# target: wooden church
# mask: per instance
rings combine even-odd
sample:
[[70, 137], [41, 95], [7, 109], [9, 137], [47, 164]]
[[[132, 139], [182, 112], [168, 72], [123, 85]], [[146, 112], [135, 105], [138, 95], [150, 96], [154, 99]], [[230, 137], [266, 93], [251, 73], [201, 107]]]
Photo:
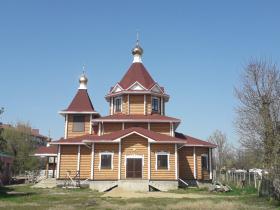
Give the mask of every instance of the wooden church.
[[87, 85], [88, 79], [84, 73], [79, 80], [80, 86], [74, 98], [66, 110], [59, 112], [65, 119], [65, 130], [64, 138], [51, 142], [53, 148], [57, 147], [57, 156], [56, 177], [58, 183], [70, 177], [88, 181], [91, 188], [103, 191], [115, 187], [132, 188], [136, 190], [147, 190], [151, 187], [160, 190], [174, 189], [181, 185], [212, 180], [212, 149], [217, 146], [175, 131], [180, 124], [180, 119], [167, 116], [165, 107], [170, 97], [166, 92], [165, 88], [159, 85], [151, 76], [143, 64], [142, 59], [143, 50], [138, 42], [132, 51], [133, 57], [133, 62], [121, 80], [113, 86], [105, 97], [108, 104], [109, 116], [101, 116], [95, 109], [88, 94]]

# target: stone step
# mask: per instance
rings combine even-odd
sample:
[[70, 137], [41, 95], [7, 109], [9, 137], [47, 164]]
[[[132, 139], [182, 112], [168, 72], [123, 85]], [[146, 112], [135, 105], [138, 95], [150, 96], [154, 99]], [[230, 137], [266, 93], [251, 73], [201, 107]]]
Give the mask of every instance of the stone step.
[[118, 183], [118, 188], [128, 191], [141, 192], [148, 192], [149, 190], [149, 181], [147, 180], [119, 180]]

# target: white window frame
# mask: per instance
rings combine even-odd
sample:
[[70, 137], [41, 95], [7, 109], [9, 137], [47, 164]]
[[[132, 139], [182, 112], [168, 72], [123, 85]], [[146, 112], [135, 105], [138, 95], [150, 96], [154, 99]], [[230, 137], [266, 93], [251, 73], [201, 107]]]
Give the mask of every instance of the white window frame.
[[[108, 151], [99, 153], [99, 170], [113, 170], [113, 164], [114, 156], [114, 152], [106, 152]], [[102, 169], [101, 166], [101, 156], [104, 155], [111, 155], [111, 168], [109, 169], [110, 168], [106, 169]]]
[[[114, 113], [117, 113], [122, 112], [122, 103], [123, 101], [121, 96], [117, 96], [119, 97], [115, 97], [114, 100]], [[121, 108], [120, 111], [116, 112], [116, 100], [118, 100], [119, 98], [121, 102], [120, 103]]]
[[[151, 108], [152, 110], [151, 111], [153, 112], [160, 113], [160, 98], [155, 96], [152, 96], [151, 104]], [[153, 110], [153, 100], [156, 99], [158, 100], [158, 111], [157, 112]]]
[[201, 157], [201, 168], [202, 166], [202, 157], [206, 157], [206, 161], [207, 165], [206, 164], [206, 169], [209, 170], [209, 158], [208, 154], [202, 154]]
[[[156, 160], [155, 163], [155, 169], [158, 170], [170, 170], [170, 154], [171, 153], [162, 151], [160, 152], [156, 152], [155, 155]], [[167, 165], [168, 165], [167, 169], [158, 169], [158, 155], [167, 155]]]

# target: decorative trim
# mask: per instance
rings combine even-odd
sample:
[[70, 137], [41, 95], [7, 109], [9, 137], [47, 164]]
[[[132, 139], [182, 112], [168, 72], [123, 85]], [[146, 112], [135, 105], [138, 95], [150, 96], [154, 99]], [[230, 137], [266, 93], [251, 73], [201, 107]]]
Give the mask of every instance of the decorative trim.
[[174, 136], [174, 126], [172, 122], [170, 124], [170, 134], [173, 138]]
[[121, 154], [121, 142], [119, 142], [119, 146], [118, 159], [118, 178], [120, 181], [121, 177], [121, 157], [122, 159]]
[[110, 115], [113, 115], [113, 111], [114, 103], [113, 96], [110, 101]]
[[209, 163], [210, 175], [209, 177], [212, 181], [212, 148], [209, 148]]
[[163, 98], [162, 96], [160, 102], [161, 100], [160, 112], [162, 116], [163, 114]]
[[128, 114], [130, 114], [130, 95], [128, 93], [128, 105], [127, 110], [128, 108]]
[[150, 161], [151, 163], [150, 158], [150, 144], [148, 141], [148, 180], [150, 180], [151, 172], [151, 170], [150, 163], [151, 165]]
[[73, 114], [95, 114], [99, 115], [99, 113], [95, 111], [59, 111], [58, 113], [62, 115]]
[[123, 121], [122, 126], [122, 130], [126, 129], [125, 128], [125, 123]]
[[92, 118], [92, 113], [90, 116], [90, 134], [92, 134], [92, 125], [93, 127]]
[[40, 154], [42, 153], [37, 153], [32, 156], [45, 157], [55, 157], [58, 155], [56, 154], [52, 153], [54, 154], [50, 153], [46, 153]]
[[172, 122], [179, 123], [182, 121], [178, 120], [170, 120], [154, 119], [99, 119], [97, 118], [92, 120], [95, 122], [170, 122], [168, 123]]
[[197, 144], [186, 144], [181, 147], [201, 147], [212, 148], [216, 148], [216, 146], [205, 145]]
[[66, 139], [68, 135], [67, 136], [68, 132], [68, 115], [65, 115], [65, 129], [64, 138]]
[[[153, 88], [150, 88], [151, 91], [156, 93], [160, 93], [164, 94], [164, 93], [160, 87], [156, 82], [152, 87]], [[154, 89], [156, 88], [158, 90], [160, 91], [155, 91]]]
[[193, 148], [193, 152], [194, 166], [194, 179], [197, 179], [197, 175], [196, 162], [196, 150], [194, 146]]
[[137, 81], [135, 82], [125, 90], [129, 90], [134, 86], [138, 85], [141, 89], [140, 89], [136, 91], [147, 90], [145, 91], [149, 90], [145, 88], [142, 84]]
[[60, 165], [61, 151], [61, 147], [59, 144], [58, 148], [58, 152], [57, 165], [57, 171], [56, 176], [57, 174], [57, 180], [59, 178], [60, 174]]
[[78, 149], [77, 158], [77, 171], [81, 170], [80, 169], [80, 145], [78, 145]]
[[147, 107], [146, 99], [146, 95], [144, 95], [144, 115], [148, 114], [147, 113], [147, 108], [146, 105]]
[[115, 142], [119, 142], [120, 140], [121, 139], [122, 139], [133, 134], [136, 134], [144, 138], [148, 139], [148, 142], [155, 142], [155, 140], [148, 137], [135, 131], [133, 131], [129, 133], [118, 138], [112, 141]]
[[94, 151], [95, 145], [93, 142], [91, 149], [92, 149], [91, 152], [91, 180], [93, 180], [94, 176]]
[[156, 152], [155, 155], [156, 160], [155, 163], [155, 167], [156, 171], [159, 170], [167, 170], [165, 169], [158, 169], [157, 158], [158, 160], [158, 155], [167, 155], [167, 159], [168, 167], [167, 169], [169, 172], [170, 168], [170, 163], [169, 162], [170, 158], [168, 157], [170, 157], [170, 153], [168, 152], [160, 151], [162, 152]]
[[98, 126], [98, 136], [102, 135], [101, 134], [101, 123], [99, 121]]
[[177, 181], [178, 177], [178, 158], [177, 149], [177, 147], [178, 149], [177, 144], [175, 144], [175, 178]]
[[101, 169], [101, 156], [104, 155], [111, 155], [111, 169], [108, 170], [113, 170], [113, 162], [114, 158], [113, 160], [114, 152], [110, 152], [106, 151], [104, 152], [100, 152], [99, 155], [99, 165], [98, 169], [99, 167], [99, 171], [102, 170], [107, 170], [105, 169]]
[[[110, 92], [111, 93], [116, 93], [121, 91], [124, 90], [120, 85], [121, 84], [117, 83]], [[119, 88], [121, 90], [117, 91], [115, 91]]]
[[142, 94], [140, 95], [147, 94], [152, 94], [152, 95], [161, 97], [162, 95], [168, 102], [168, 100], [170, 96], [167, 94], [162, 94], [154, 92], [149, 90], [145, 91], [139, 91], [123, 90], [125, 91], [121, 91], [117, 93], [110, 93], [105, 96], [105, 99], [109, 100], [110, 97], [112, 97], [124, 94]]

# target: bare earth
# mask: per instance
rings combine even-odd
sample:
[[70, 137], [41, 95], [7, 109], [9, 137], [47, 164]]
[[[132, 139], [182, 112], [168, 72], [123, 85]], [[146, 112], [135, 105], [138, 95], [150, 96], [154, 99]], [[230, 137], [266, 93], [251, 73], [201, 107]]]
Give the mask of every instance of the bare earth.
[[[119, 188], [114, 188], [114, 189], [108, 192], [101, 196], [102, 197], [122, 198], [126, 199], [133, 198], [191, 198], [195, 199], [200, 198], [212, 198], [216, 196], [214, 195], [209, 195], [197, 194], [193, 193], [181, 194], [165, 192], [140, 192], [126, 191]], [[231, 196], [226, 196], [229, 197]]]

